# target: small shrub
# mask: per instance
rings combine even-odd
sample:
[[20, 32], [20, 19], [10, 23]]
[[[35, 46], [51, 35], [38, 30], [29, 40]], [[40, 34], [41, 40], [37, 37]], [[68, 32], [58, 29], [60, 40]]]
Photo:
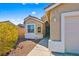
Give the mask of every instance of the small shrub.
[[13, 24], [9, 22], [0, 22], [0, 55], [4, 55], [11, 50], [14, 46], [18, 39], [18, 33], [17, 26], [16, 26]]

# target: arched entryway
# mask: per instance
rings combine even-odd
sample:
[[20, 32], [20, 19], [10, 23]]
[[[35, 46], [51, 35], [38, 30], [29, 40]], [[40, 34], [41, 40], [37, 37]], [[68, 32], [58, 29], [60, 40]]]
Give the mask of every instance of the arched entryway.
[[47, 20], [45, 23], [45, 37], [48, 37], [49, 39], [50, 35], [50, 25]]

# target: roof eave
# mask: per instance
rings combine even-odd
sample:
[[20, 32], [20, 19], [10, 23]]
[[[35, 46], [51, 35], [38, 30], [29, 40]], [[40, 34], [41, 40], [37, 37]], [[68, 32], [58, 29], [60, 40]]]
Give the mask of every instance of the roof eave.
[[57, 3], [53, 5], [52, 5], [45, 9], [45, 11], [48, 11], [52, 9], [61, 4], [62, 3]]
[[[30, 17], [28, 17], [24, 19], [24, 22], [30, 18], [32, 18], [38, 21], [42, 23], [45, 23], [40, 20], [41, 19]], [[37, 20], [37, 19], [38, 19], [39, 20]]]

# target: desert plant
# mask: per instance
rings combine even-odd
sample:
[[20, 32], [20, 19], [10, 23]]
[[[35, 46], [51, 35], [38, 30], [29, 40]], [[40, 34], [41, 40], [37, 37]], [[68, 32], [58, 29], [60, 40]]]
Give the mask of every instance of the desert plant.
[[7, 21], [5, 22], [0, 22], [0, 55], [4, 55], [11, 50], [14, 46], [18, 39], [18, 33], [17, 26], [16, 26], [13, 24]]

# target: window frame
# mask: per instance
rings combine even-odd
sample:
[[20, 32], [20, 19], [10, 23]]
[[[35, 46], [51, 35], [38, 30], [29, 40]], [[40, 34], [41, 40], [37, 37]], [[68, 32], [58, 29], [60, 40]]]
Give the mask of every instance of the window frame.
[[[27, 24], [27, 32], [30, 33], [35, 33], [35, 24]], [[32, 32], [28, 32], [28, 26], [31, 25], [29, 26], [33, 25], [34, 27], [34, 31]]]
[[[38, 34], [39, 33], [41, 33], [41, 27], [37, 27]], [[39, 28], [40, 28], [40, 29], [39, 30]]]

